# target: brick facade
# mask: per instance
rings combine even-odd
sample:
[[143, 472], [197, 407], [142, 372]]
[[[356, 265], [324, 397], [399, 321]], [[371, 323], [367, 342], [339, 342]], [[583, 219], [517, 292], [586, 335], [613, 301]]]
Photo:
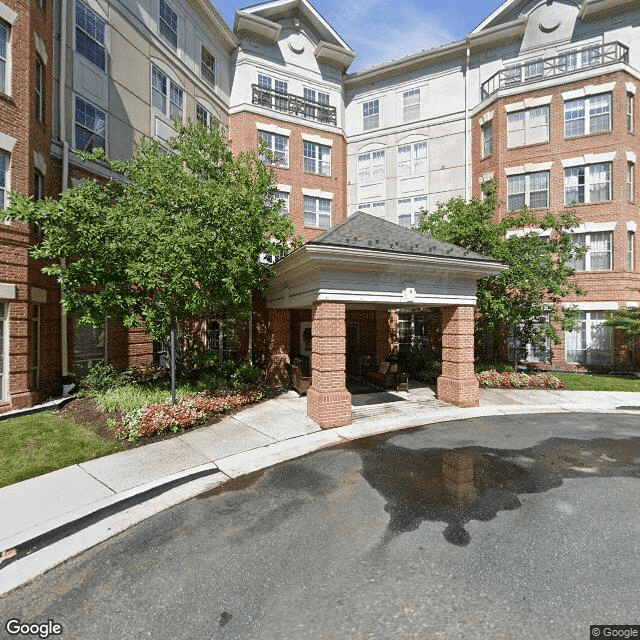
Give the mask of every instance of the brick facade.
[[315, 301], [312, 310], [312, 385], [307, 392], [307, 414], [324, 429], [346, 425], [351, 422], [351, 395], [346, 388], [345, 372], [346, 358], [345, 354], [346, 342], [345, 304]]
[[[541, 217], [546, 210], [557, 213], [570, 209], [578, 216], [581, 224], [608, 223], [612, 226], [612, 268], [605, 271], [580, 271], [573, 277], [587, 295], [567, 297], [565, 303], [579, 303], [584, 308], [601, 308], [603, 303], [616, 303], [620, 306], [640, 303], [640, 265], [636, 246], [631, 267], [627, 264], [628, 223], [635, 229], [640, 193], [637, 182], [638, 164], [634, 165], [634, 186], [631, 200], [627, 194], [627, 153], [640, 154], [640, 141], [638, 137], [638, 100], [634, 98], [633, 131], [628, 131], [626, 107], [629, 83], [640, 90], [640, 82], [624, 70], [533, 90], [529, 90], [497, 99], [484, 107], [473, 119], [473, 196], [480, 197], [482, 177], [492, 173], [497, 180], [500, 205], [495, 214], [495, 221], [499, 222], [507, 216], [508, 183], [506, 169], [544, 162], [552, 162], [549, 177], [549, 207], [539, 211]], [[603, 202], [565, 206], [563, 160], [584, 156], [615, 153], [611, 169], [611, 199]], [[594, 87], [596, 95], [598, 86], [608, 87], [601, 92], [611, 94], [611, 129], [607, 131], [567, 138], [564, 134], [564, 93]], [[511, 148], [507, 147], [507, 106], [549, 96], [549, 141]], [[551, 363], [535, 363], [542, 368], [583, 371], [594, 367], [568, 362], [565, 357], [565, 332], [558, 328], [561, 344], [551, 346]], [[629, 366], [629, 353], [621, 335], [615, 332], [612, 367], [620, 369]], [[481, 119], [492, 111], [493, 152], [483, 158]], [[502, 344], [498, 355], [506, 360], [506, 345]]]
[[[344, 136], [325, 130], [302, 124], [279, 120], [265, 115], [248, 112], [243, 112], [230, 116], [230, 134], [231, 148], [234, 154], [244, 151], [257, 149], [259, 127], [256, 123], [277, 126], [290, 131], [288, 148], [289, 156], [288, 168], [273, 166], [277, 183], [291, 187], [289, 195], [289, 213], [296, 230], [296, 235], [302, 236], [304, 240], [308, 241], [322, 234], [326, 230], [316, 227], [306, 226], [304, 222], [302, 188], [333, 194], [331, 209], [331, 225], [337, 224], [346, 218], [346, 142]], [[327, 176], [304, 171], [303, 158], [303, 135], [320, 137], [331, 141], [331, 175]]]
[[443, 401], [461, 407], [479, 406], [479, 385], [474, 372], [474, 307], [448, 306], [442, 309], [442, 374], [437, 381], [437, 398]]

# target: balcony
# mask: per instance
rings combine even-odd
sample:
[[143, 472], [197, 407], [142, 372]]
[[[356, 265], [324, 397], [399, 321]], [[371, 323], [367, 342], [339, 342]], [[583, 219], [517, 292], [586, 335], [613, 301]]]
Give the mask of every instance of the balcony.
[[481, 85], [481, 101], [502, 89], [520, 86], [554, 77], [562, 76], [587, 69], [609, 65], [619, 62], [629, 63], [629, 48], [619, 42], [612, 42], [607, 44], [592, 45], [571, 50], [546, 59], [529, 60], [521, 64], [507, 68], [496, 73]]
[[260, 85], [252, 84], [252, 104], [257, 105], [273, 110], [325, 124], [337, 125], [336, 108], [323, 103], [303, 98], [289, 93], [277, 91]]

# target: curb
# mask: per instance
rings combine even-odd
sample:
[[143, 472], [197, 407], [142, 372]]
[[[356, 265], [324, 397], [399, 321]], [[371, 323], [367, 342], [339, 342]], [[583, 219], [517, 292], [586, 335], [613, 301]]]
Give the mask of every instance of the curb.
[[639, 406], [599, 407], [577, 407], [569, 403], [550, 405], [488, 405], [464, 409], [435, 412], [430, 416], [406, 415], [393, 426], [374, 420], [368, 424], [354, 425], [303, 435], [234, 454], [207, 464], [110, 496], [42, 526], [42, 531], [31, 529], [27, 535], [17, 534], [3, 543], [10, 550], [16, 550], [17, 554], [4, 560], [0, 559], [0, 597], [69, 559], [126, 530], [143, 520], [236, 478], [254, 473], [280, 463], [310, 454], [328, 447], [344, 444], [363, 438], [426, 426], [493, 416], [564, 413], [618, 413], [638, 415]]

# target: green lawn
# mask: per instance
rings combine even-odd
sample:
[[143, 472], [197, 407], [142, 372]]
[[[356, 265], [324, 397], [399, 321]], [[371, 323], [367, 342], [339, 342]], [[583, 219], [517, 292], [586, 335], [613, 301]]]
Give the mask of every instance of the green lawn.
[[121, 448], [115, 443], [103, 440], [89, 430], [79, 426], [74, 422], [57, 416], [50, 412], [42, 412], [27, 416], [0, 421], [0, 487], [4, 486], [77, 463], [119, 451]]
[[551, 371], [552, 375], [564, 381], [567, 389], [576, 390], [611, 391], [625, 391], [640, 392], [640, 378], [617, 376], [601, 374], [573, 373], [566, 373]]

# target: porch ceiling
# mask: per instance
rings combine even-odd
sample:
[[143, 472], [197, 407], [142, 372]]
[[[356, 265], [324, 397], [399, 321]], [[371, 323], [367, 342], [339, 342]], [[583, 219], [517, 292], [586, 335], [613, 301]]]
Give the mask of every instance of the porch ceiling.
[[476, 301], [476, 283], [479, 278], [500, 273], [506, 266], [495, 260], [440, 241], [361, 212], [357, 212], [345, 221], [331, 228], [328, 232], [305, 245], [274, 265], [275, 274], [267, 293], [267, 306], [271, 308], [308, 308], [316, 301], [344, 302], [350, 307], [359, 307], [389, 309], [410, 306], [474, 305]]

